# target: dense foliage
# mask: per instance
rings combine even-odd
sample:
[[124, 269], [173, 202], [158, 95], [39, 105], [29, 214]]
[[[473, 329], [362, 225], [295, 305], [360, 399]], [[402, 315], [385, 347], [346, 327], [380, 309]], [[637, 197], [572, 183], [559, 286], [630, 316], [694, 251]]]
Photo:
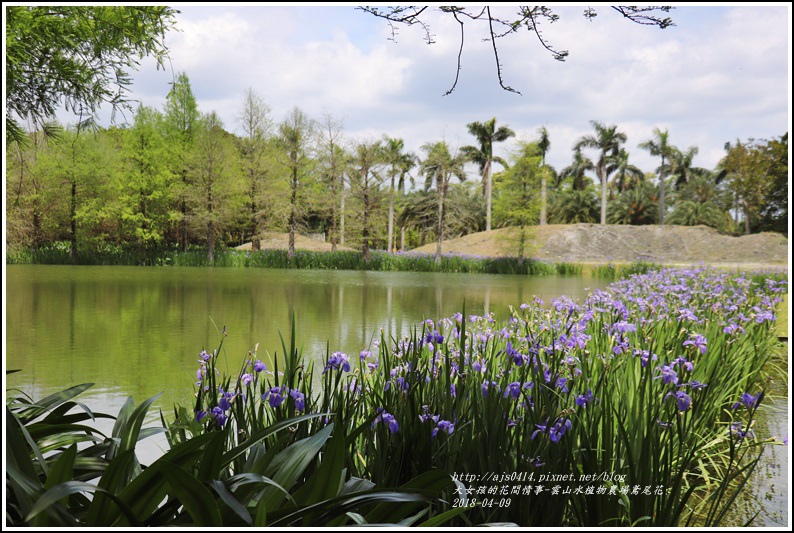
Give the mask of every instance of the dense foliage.
[[[258, 240], [267, 231], [279, 231], [294, 234], [317, 233], [340, 245], [366, 250], [406, 250], [431, 242], [484, 230], [487, 223], [486, 201], [475, 182], [466, 179], [463, 153], [452, 153], [443, 142], [426, 144], [424, 158], [405, 152], [398, 140], [390, 139], [345, 145], [319, 134], [318, 124], [297, 109], [271, 132], [268, 111], [252, 92], [243, 106], [264, 124], [242, 138], [227, 132], [215, 113], [199, 113], [186, 76], [181, 74], [168, 98], [165, 112], [140, 105], [129, 127], [93, 130], [67, 127], [56, 140], [40, 132], [28, 135], [28, 145], [10, 145], [6, 157], [7, 241], [9, 250], [40, 247], [68, 239], [72, 258], [108, 244], [136, 247], [144, 254], [162, 247], [200, 245], [211, 258], [218, 249]], [[544, 163], [541, 142], [522, 142], [504, 163], [506, 169], [493, 176], [494, 227], [539, 225], [547, 189], [547, 220], [551, 223], [597, 222], [600, 194], [603, 221], [620, 224], [658, 224], [661, 200], [657, 181], [630, 163], [625, 149], [605, 144], [595, 165], [584, 153], [588, 146], [600, 146], [598, 136], [587, 136], [574, 152], [572, 164], [558, 172]], [[688, 166], [692, 160], [673, 149], [662, 174], [667, 183], [666, 222], [684, 225], [704, 224], [728, 233], [769, 230], [787, 233], [787, 137], [731, 147], [720, 167], [712, 171]], [[406, 192], [403, 187], [424, 177], [425, 187]], [[594, 172], [605, 185], [604, 194], [587, 173]], [[605, 136], [614, 130], [599, 124]]]
[[177, 10], [161, 6], [18, 6], [5, 6], [6, 18], [6, 142], [25, 143], [24, 128], [17, 121], [27, 121], [36, 131], [51, 121], [59, 105], [87, 120], [104, 103], [111, 104], [114, 112], [129, 107], [130, 70], [135, 69], [139, 59], [152, 55], [162, 67], [168, 52], [163, 42], [166, 32], [174, 26]]

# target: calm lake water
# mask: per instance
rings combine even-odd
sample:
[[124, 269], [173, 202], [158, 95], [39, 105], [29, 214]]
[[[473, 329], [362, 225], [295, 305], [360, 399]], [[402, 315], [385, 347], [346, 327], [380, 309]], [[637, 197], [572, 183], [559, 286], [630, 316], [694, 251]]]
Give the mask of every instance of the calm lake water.
[[[169, 415], [175, 402], [186, 405], [191, 401], [199, 351], [216, 349], [224, 325], [228, 333], [222, 349], [231, 371], [238, 369], [247, 353], [258, 343], [260, 357], [272, 369], [272, 360], [283, 356], [279, 332], [288, 343], [291, 316], [295, 316], [298, 344], [306, 358], [323, 361], [327, 350], [356, 355], [384, 333], [397, 336], [408, 333], [425, 319], [448, 317], [465, 309], [466, 315], [493, 312], [497, 318], [508, 316], [510, 307], [539, 298], [547, 302], [563, 294], [581, 302], [591, 290], [607, 286], [605, 281], [583, 277], [537, 277], [494, 275], [292, 270], [130, 267], [81, 267], [38, 265], [6, 265], [5, 368], [22, 370], [6, 377], [6, 390], [18, 388], [36, 399], [81, 383], [97, 383], [78, 398], [95, 410], [115, 414], [129, 395], [138, 403], [161, 392], [149, 422], [157, 425], [156, 408]], [[786, 525], [788, 518], [788, 447], [770, 447], [758, 475], [760, 488], [743, 501], [747, 509], [764, 508], [757, 525]], [[789, 431], [785, 382], [777, 386], [784, 399], [769, 404], [760, 426], [768, 434], [783, 436]], [[159, 456], [165, 440], [155, 438], [139, 449], [144, 464]]]

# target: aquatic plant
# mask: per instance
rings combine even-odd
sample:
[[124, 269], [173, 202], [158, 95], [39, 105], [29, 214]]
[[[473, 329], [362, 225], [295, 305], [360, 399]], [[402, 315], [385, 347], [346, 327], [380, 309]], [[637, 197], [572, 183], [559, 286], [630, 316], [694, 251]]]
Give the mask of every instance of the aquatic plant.
[[[202, 383], [194, 413], [211, 413], [231, 393], [238, 402], [222, 410], [241, 436], [298, 412], [324, 415], [296, 430], [295, 438], [307, 438], [329, 422], [355, 429], [346, 444], [344, 463], [352, 475], [395, 487], [436, 468], [454, 477], [458, 483], [446, 496], [440, 514], [467, 507], [452, 523], [462, 525], [507, 521], [523, 526], [592, 526], [617, 525], [676, 526], [686, 522], [718, 526], [755, 463], [751, 455], [764, 441], [747, 429], [763, 396], [763, 370], [774, 348], [774, 309], [788, 283], [781, 273], [767, 275], [760, 284], [753, 275], [704, 268], [651, 270], [614, 283], [606, 290], [593, 292], [581, 305], [563, 296], [546, 305], [538, 301], [521, 304], [507, 321], [498, 322], [491, 316], [465, 316], [465, 312], [419, 324], [408, 337], [382, 338], [356, 358], [329, 352], [319, 374], [296, 352], [293, 328], [285, 370], [249, 378], [257, 350], [250, 352], [235, 383]], [[223, 427], [218, 418], [202, 418], [205, 432]], [[748, 420], [738, 423], [733, 417], [742, 405], [748, 408]]]

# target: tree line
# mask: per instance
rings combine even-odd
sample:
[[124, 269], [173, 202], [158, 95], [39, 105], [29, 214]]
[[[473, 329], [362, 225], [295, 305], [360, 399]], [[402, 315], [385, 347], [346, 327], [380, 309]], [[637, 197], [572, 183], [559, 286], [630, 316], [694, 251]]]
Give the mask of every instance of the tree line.
[[[30, 132], [24, 142], [8, 144], [6, 159], [7, 245], [37, 248], [59, 241], [69, 241], [72, 253], [108, 242], [137, 248], [144, 254], [165, 248], [204, 247], [211, 262], [216, 248], [250, 242], [255, 250], [266, 231], [289, 233], [288, 255], [294, 257], [297, 234], [320, 233], [334, 248], [357, 248], [367, 259], [371, 249], [406, 250], [435, 241], [438, 258], [444, 239], [505, 226], [520, 226], [522, 244], [527, 226], [578, 223], [707, 225], [729, 234], [775, 231], [787, 234], [788, 194], [787, 133], [776, 139], [727, 142], [725, 156], [714, 170], [691, 166], [698, 147], [682, 150], [671, 144], [669, 132], [657, 129], [637, 147], [659, 158], [659, 167], [648, 172], [630, 163], [626, 136], [617, 126], [591, 121], [593, 131], [573, 144], [571, 164], [557, 171], [544, 160], [551, 143], [547, 129], [539, 128], [533, 141], [515, 141], [504, 158], [494, 155], [494, 146], [516, 136], [510, 128], [493, 119], [467, 124], [473, 143], [454, 151], [444, 140], [428, 142], [416, 153], [407, 152], [403, 140], [385, 135], [378, 139], [352, 140], [345, 138], [343, 125], [330, 114], [315, 120], [295, 106], [277, 123], [269, 106], [252, 88], [243, 95], [236, 120], [241, 135], [229, 133], [215, 111], [201, 112], [185, 72], [177, 75], [162, 110], [140, 105], [127, 127], [99, 128], [84, 120], [75, 125]], [[467, 180], [466, 164], [478, 166], [479, 179]]]

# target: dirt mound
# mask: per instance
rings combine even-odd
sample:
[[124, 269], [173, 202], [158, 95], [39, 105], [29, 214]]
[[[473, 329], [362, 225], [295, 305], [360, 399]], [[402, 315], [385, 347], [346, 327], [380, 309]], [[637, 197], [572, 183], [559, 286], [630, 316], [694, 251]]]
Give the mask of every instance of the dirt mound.
[[[260, 245], [262, 250], [271, 249], [288, 249], [289, 237], [288, 233], [267, 232], [261, 235]], [[331, 243], [310, 238], [303, 235], [295, 234], [295, 247], [297, 250], [318, 251], [331, 251], [332, 247]], [[252, 243], [246, 243], [235, 248], [242, 250], [252, 250]], [[337, 246], [337, 251], [350, 251], [354, 249], [344, 246]]]
[[[725, 236], [706, 226], [639, 226], [584, 224], [534, 226], [526, 229], [525, 256], [553, 262], [596, 263], [645, 260], [663, 264], [695, 264], [702, 263], [728, 265], [741, 264], [788, 266], [788, 239], [778, 233], [762, 233], [739, 237]], [[445, 253], [485, 256], [517, 256], [519, 248], [519, 228], [504, 228], [470, 235], [444, 242], [442, 249]], [[414, 250], [420, 252], [435, 253], [435, 243]]]

